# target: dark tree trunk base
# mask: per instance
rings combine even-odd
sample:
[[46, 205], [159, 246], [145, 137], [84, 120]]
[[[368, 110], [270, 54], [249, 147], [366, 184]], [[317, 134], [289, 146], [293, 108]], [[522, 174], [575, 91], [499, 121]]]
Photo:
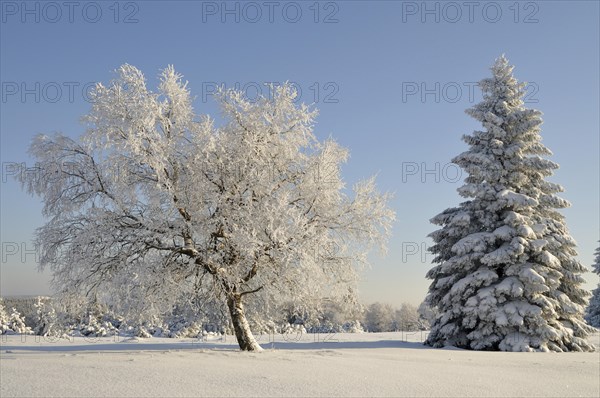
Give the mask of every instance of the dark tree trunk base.
[[241, 350], [246, 351], [263, 351], [262, 347], [257, 343], [251, 331], [245, 315], [241, 297], [239, 294], [233, 294], [227, 298], [227, 303], [232, 321], [236, 337]]

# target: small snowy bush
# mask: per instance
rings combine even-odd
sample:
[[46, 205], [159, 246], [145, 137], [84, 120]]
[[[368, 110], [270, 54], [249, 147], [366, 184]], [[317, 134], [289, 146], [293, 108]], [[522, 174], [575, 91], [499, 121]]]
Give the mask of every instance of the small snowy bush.
[[3, 300], [0, 297], [0, 334], [4, 334], [7, 333], [10, 329], [10, 319], [8, 315], [4, 306]]
[[36, 316], [34, 328], [34, 334], [41, 336], [61, 336], [65, 334], [65, 330], [64, 326], [60, 324], [56, 311], [50, 299], [45, 299], [39, 296], [35, 305], [36, 311]]
[[34, 334], [31, 328], [25, 324], [24, 320], [19, 312], [13, 307], [11, 313], [9, 317], [8, 328], [9, 328], [8, 332], [12, 331], [17, 334]]
[[[600, 282], [595, 290], [594, 290], [588, 306], [586, 312], [586, 320], [590, 325], [600, 329]], [[596, 249], [595, 255], [595, 261], [592, 267], [594, 272], [600, 276], [600, 247]]]

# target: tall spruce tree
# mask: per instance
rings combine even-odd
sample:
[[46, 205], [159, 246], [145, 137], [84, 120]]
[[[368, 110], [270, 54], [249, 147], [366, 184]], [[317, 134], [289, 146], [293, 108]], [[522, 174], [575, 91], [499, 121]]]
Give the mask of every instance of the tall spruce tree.
[[[597, 328], [600, 328], [600, 282], [595, 290], [594, 290], [587, 309], [586, 318], [589, 324]], [[596, 274], [600, 275], [600, 247], [598, 247], [595, 252], [595, 261], [592, 266], [593, 270]]]
[[465, 112], [483, 124], [483, 129], [462, 137], [470, 149], [451, 160], [468, 173], [464, 185], [458, 189], [459, 194], [468, 200], [435, 216], [431, 222], [442, 227], [429, 235], [435, 243], [431, 248], [436, 265], [426, 275], [432, 280], [426, 302], [439, 311], [426, 344], [436, 347], [451, 346], [480, 350], [528, 351], [592, 351], [595, 347], [585, 340], [592, 328], [584, 322], [583, 315], [589, 293], [581, 288], [583, 267], [576, 259], [575, 241], [568, 233], [563, 217], [557, 210], [571, 205], [556, 195], [563, 190], [561, 186], [545, 180], [559, 165], [542, 157], [552, 154], [540, 141], [541, 111], [524, 108], [525, 84], [517, 82], [506, 58], [502, 55], [491, 68], [492, 77], [478, 82], [484, 96], [482, 101]]

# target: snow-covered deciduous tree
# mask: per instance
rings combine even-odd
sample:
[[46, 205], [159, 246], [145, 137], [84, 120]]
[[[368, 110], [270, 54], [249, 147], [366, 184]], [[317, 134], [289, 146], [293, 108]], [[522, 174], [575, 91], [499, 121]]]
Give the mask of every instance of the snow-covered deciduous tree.
[[394, 326], [394, 308], [389, 304], [385, 303], [375, 302], [367, 307], [364, 317], [364, 325], [369, 332], [388, 332], [393, 330]]
[[389, 195], [377, 192], [374, 178], [356, 184], [353, 195], [348, 195], [339, 170], [349, 153], [331, 139], [320, 143], [312, 132], [316, 112], [305, 105], [295, 105], [296, 93], [290, 84], [273, 87], [271, 96], [250, 102], [238, 90], [223, 91], [218, 98], [226, 122], [218, 128], [210, 117], [196, 117], [187, 85], [171, 66], [162, 72], [157, 93], [149, 90], [142, 72], [126, 64], [118, 70], [118, 77], [109, 85], [98, 84], [92, 92], [92, 110], [85, 118], [90, 127], [82, 139], [76, 141], [64, 135], [37, 136], [29, 149], [40, 165], [37, 173], [22, 173], [20, 179], [27, 190], [44, 198], [43, 214], [50, 220], [37, 231], [37, 242], [42, 249], [41, 266], [52, 269], [55, 283], [60, 289], [106, 296], [148, 311], [155, 305], [169, 306], [183, 297], [198, 297], [200, 301], [218, 302], [228, 311], [241, 350], [260, 350], [250, 330], [243, 304], [250, 300], [256, 305], [334, 295], [354, 295], [358, 269], [366, 263], [366, 253], [376, 245], [383, 249], [395, 215], [388, 207]]
[[[597, 328], [600, 328], [600, 282], [597, 287], [593, 292], [586, 313], [586, 319], [589, 324]], [[600, 276], [600, 247], [598, 247], [595, 252], [595, 261], [592, 267], [594, 272]]]
[[424, 324], [420, 318], [417, 308], [413, 305], [409, 303], [403, 303], [399, 309], [395, 311], [394, 322], [394, 330], [399, 331], [414, 331], [421, 330], [425, 328]]
[[557, 196], [563, 187], [545, 180], [559, 165], [543, 157], [552, 154], [540, 141], [541, 112], [525, 108], [522, 99], [525, 93], [524, 84], [518, 83], [506, 58], [502, 55], [492, 67], [492, 77], [482, 80], [479, 85], [483, 93], [483, 101], [467, 110], [468, 114], [483, 124], [483, 129], [462, 137], [470, 148], [452, 160], [469, 174], [463, 186], [458, 189], [459, 194], [468, 200], [435, 216], [431, 222], [442, 227], [430, 235], [434, 241], [431, 251], [437, 264], [426, 276], [432, 280], [426, 302], [439, 311], [426, 343], [435, 347], [448, 345], [480, 350], [529, 351], [533, 350], [570, 351], [593, 350], [593, 346], [585, 340], [592, 328], [584, 322], [583, 315], [589, 293], [581, 287], [585, 269], [576, 259], [575, 241], [568, 233], [563, 217], [557, 210], [569, 206], [567, 201]]

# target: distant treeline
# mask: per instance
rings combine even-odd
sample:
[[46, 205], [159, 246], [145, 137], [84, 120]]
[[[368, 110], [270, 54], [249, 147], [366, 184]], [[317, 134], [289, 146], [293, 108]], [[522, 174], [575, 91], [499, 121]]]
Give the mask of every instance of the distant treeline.
[[[153, 314], [143, 317], [131, 317], [120, 315], [108, 305], [83, 301], [69, 305], [46, 296], [22, 296], [0, 298], [0, 324], [3, 333], [28, 333], [41, 335], [64, 336], [82, 335], [87, 336], [101, 336], [117, 334], [134, 335], [140, 337], [197, 337], [205, 333], [229, 334], [233, 332], [229, 319], [225, 316], [221, 316], [215, 311], [200, 312], [196, 309], [184, 306], [176, 307], [168, 313], [160, 315]], [[258, 318], [255, 314], [251, 319], [252, 328], [258, 333], [287, 333], [291, 331], [304, 333], [418, 331], [428, 329], [431, 312], [406, 303], [399, 308], [395, 308], [388, 304], [374, 303], [350, 315], [332, 302], [323, 307], [318, 317], [311, 317], [296, 310], [291, 306], [281, 306], [278, 313], [269, 315], [268, 319]]]

